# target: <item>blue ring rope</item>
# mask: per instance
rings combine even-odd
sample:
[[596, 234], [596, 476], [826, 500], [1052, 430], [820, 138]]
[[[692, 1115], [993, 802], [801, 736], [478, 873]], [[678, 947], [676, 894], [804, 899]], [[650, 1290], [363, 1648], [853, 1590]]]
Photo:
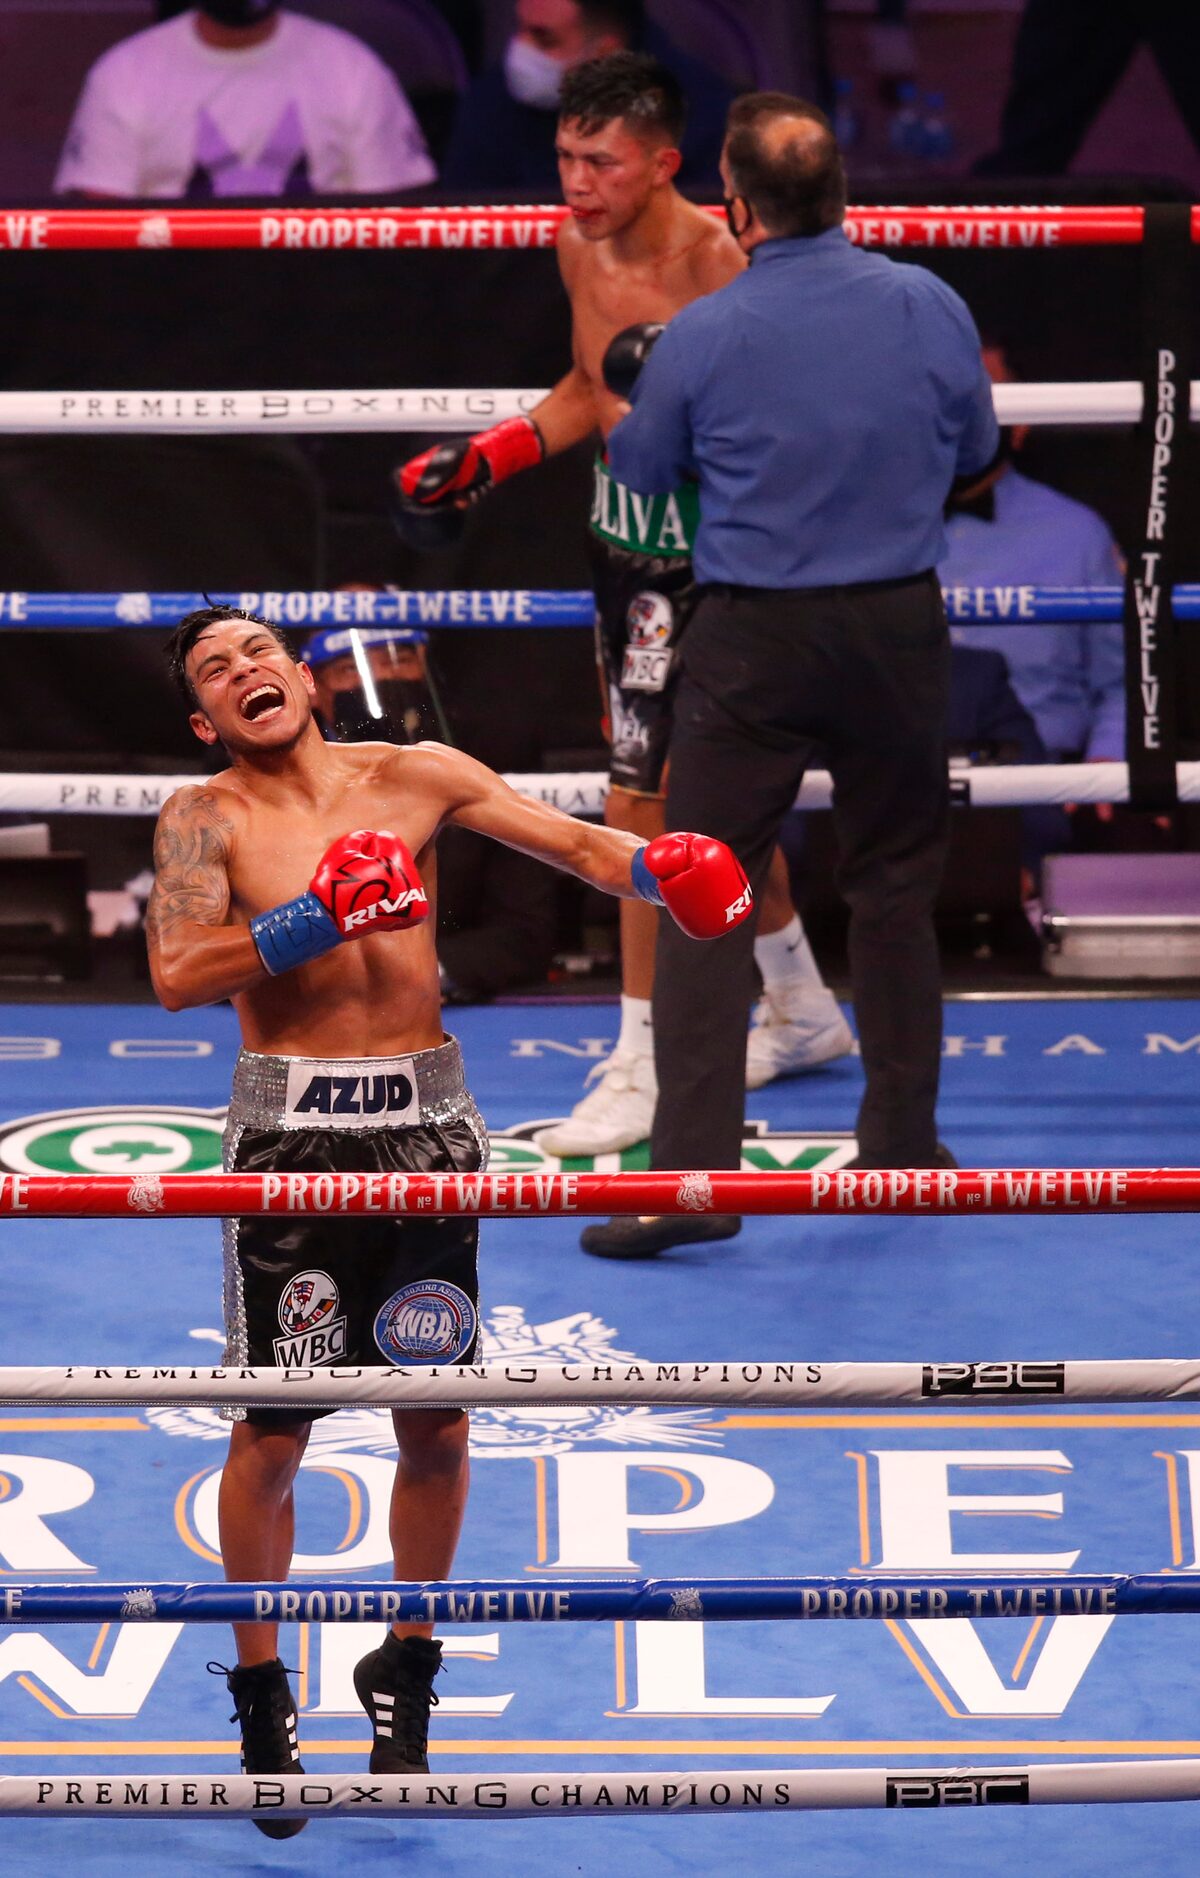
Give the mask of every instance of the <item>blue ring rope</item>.
[[998, 1577], [918, 1574], [750, 1579], [664, 1579], [474, 1580], [397, 1583], [333, 1579], [237, 1584], [212, 1583], [4, 1584], [0, 1589], [0, 1623], [308, 1621], [472, 1623], [661, 1620], [832, 1620], [1178, 1614], [1200, 1612], [1200, 1579], [1182, 1574], [1061, 1574]]
[[[298, 630], [358, 625], [447, 630], [526, 627], [590, 627], [594, 622], [595, 599], [589, 590], [443, 590], [365, 593], [298, 591], [214, 593], [214, 602], [246, 607]], [[208, 603], [200, 593], [29, 593], [0, 592], [0, 629], [77, 629], [127, 627], [169, 630], [186, 613]], [[1117, 586], [1081, 587], [993, 586], [944, 588], [950, 625], [983, 624], [1119, 623], [1122, 619], [1123, 591]], [[1179, 621], [1200, 621], [1200, 584], [1174, 588], [1173, 615]]]

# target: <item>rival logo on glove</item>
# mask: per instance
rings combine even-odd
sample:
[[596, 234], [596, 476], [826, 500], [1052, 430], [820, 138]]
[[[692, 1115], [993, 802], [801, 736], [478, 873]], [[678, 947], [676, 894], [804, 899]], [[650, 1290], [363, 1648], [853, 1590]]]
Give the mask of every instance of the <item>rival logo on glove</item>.
[[380, 914], [391, 916], [403, 913], [414, 907], [419, 909], [422, 919], [429, 913], [428, 900], [423, 888], [417, 887], [403, 892], [394, 899], [382, 898], [366, 907], [343, 915], [340, 922], [346, 931], [371, 922]]
[[309, 887], [334, 921], [342, 938], [360, 937], [364, 928], [393, 931], [420, 923], [430, 915], [429, 902], [412, 855], [405, 843], [389, 830], [356, 830], [340, 838], [327, 850]]
[[748, 884], [741, 895], [730, 905], [726, 909], [725, 916], [727, 924], [740, 922], [751, 910], [753, 903], [753, 895]]

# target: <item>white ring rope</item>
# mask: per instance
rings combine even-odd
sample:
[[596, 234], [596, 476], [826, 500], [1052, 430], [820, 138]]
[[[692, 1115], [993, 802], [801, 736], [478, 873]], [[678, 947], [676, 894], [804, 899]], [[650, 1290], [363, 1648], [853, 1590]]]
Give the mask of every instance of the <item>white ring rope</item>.
[[606, 1404], [779, 1407], [908, 1405], [961, 1407], [965, 1402], [1034, 1401], [1079, 1403], [1185, 1401], [1200, 1399], [1200, 1359], [1057, 1360], [1029, 1359], [982, 1362], [712, 1362], [494, 1363], [473, 1366], [277, 1368], [122, 1365], [0, 1368], [0, 1403], [6, 1407], [56, 1404], [192, 1406], [199, 1404], [300, 1407], [387, 1405], [446, 1407]]
[[[0, 814], [156, 815], [177, 788], [202, 786], [207, 779], [199, 774], [168, 776], [63, 772], [0, 773]], [[1116, 761], [1066, 764], [970, 766], [953, 764], [949, 771], [953, 798], [961, 806], [988, 808], [1129, 802], [1128, 765]], [[600, 816], [608, 789], [605, 772], [583, 772], [507, 774], [505, 781], [522, 794], [580, 816]], [[832, 803], [832, 778], [827, 771], [814, 770], [805, 776], [795, 805], [802, 810], [828, 809]], [[1176, 765], [1179, 801], [1200, 801], [1200, 761]]]
[[453, 1818], [642, 1817], [648, 1812], [676, 1814], [804, 1811], [847, 1808], [955, 1810], [963, 1806], [1085, 1804], [1200, 1799], [1200, 1758], [937, 1769], [772, 1768], [696, 1771], [499, 1774], [309, 1775], [228, 1775], [7, 1776], [0, 1779], [0, 1815], [31, 1817], [73, 1816], [212, 1819], [251, 1814], [263, 1817]]
[[[987, 808], [1108, 803], [1122, 804], [1130, 801], [1128, 764], [1113, 762], [1083, 762], [1072, 764], [950, 766], [952, 793], [962, 806]], [[826, 808], [832, 805], [831, 781], [825, 772], [813, 772], [805, 777], [796, 806], [804, 808]], [[1200, 801], [1200, 761], [1176, 764], [1179, 801]]]
[[[548, 392], [534, 389], [383, 388], [323, 390], [300, 389], [184, 391], [173, 390], [0, 392], [0, 434], [197, 434], [407, 432], [462, 432], [528, 413]], [[997, 419], [1003, 425], [1134, 425], [1142, 418], [1143, 388], [1138, 380], [1004, 384], [992, 388]], [[1192, 420], [1200, 419], [1200, 381], [1192, 381], [1190, 403]]]

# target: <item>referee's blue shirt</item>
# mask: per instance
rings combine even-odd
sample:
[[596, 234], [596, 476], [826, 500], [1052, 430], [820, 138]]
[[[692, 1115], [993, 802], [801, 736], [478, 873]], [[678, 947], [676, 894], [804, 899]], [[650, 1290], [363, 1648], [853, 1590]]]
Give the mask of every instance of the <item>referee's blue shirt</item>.
[[612, 476], [641, 494], [669, 490], [690, 477], [700, 482], [700, 520], [693, 557], [699, 581], [784, 589], [897, 579], [933, 568], [944, 552], [943, 505], [953, 478], [986, 468], [998, 448], [998, 431], [975, 323], [961, 298], [931, 272], [856, 249], [839, 227], [815, 237], [769, 239], [755, 247], [746, 273], [675, 314], [640, 373], [632, 395], [633, 410], [609, 437], [608, 458]]

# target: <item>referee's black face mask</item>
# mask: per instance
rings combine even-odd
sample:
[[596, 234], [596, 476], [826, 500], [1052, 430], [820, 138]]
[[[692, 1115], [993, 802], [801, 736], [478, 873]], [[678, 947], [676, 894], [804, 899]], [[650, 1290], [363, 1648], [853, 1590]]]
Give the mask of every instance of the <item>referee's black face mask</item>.
[[[726, 196], [722, 200], [725, 218], [729, 231], [735, 240], [740, 240], [747, 232], [753, 219], [753, 211], [747, 198], [739, 195]], [[738, 203], [744, 203], [748, 212], [745, 220], [739, 228], [735, 212]]]

